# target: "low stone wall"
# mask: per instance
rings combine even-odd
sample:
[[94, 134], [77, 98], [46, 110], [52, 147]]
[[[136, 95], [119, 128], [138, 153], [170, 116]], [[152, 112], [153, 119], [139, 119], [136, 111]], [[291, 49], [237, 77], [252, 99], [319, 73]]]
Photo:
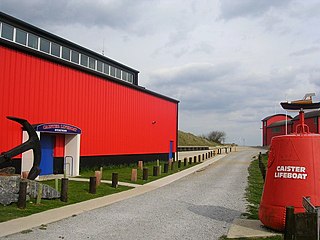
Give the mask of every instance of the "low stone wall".
[[[17, 202], [18, 200], [19, 186], [21, 180], [21, 176], [19, 175], [0, 175], [0, 204], [7, 205], [13, 202]], [[60, 197], [60, 193], [53, 188], [45, 184], [43, 184], [33, 180], [23, 179], [24, 181], [28, 181], [27, 190], [27, 194], [29, 198], [35, 198], [37, 197], [39, 185], [42, 184], [42, 198], [49, 199], [61, 198]]]

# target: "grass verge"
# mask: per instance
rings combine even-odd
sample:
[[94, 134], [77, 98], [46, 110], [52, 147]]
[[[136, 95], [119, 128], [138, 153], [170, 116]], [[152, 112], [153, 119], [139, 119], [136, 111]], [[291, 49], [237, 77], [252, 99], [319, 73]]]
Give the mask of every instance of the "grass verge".
[[[188, 164], [185, 167], [182, 161], [180, 166], [182, 167], [178, 168], [178, 161], [173, 163], [173, 170], [169, 169], [168, 173], [164, 173], [164, 165], [168, 161], [160, 161], [161, 171], [161, 175], [157, 176], [153, 176], [153, 166], [155, 166], [158, 164], [156, 162], [152, 162], [144, 163], [144, 168], [148, 168], [148, 176], [149, 174], [148, 181], [142, 180], [143, 171], [137, 168], [137, 164], [126, 165], [122, 166], [107, 166], [103, 168], [103, 172], [102, 179], [105, 180], [112, 180], [112, 173], [114, 172], [118, 173], [118, 177], [120, 182], [125, 182], [139, 184], [144, 184], [178, 172], [196, 165], [200, 163], [196, 163]], [[97, 167], [94, 169], [85, 169], [80, 171], [80, 178], [89, 178], [94, 175], [94, 170], [101, 170]], [[138, 180], [135, 182], [131, 181], [131, 172], [133, 168], [137, 169]]]
[[[61, 202], [60, 199], [48, 200], [42, 199], [40, 204], [36, 204], [35, 198], [28, 201], [25, 209], [21, 209], [17, 208], [16, 202], [6, 206], [0, 205], [0, 222], [2, 222], [17, 218], [23, 217], [44, 211], [51, 209], [60, 207], [88, 200], [95, 198], [104, 196], [116, 193], [130, 189], [129, 187], [120, 186], [117, 188], [113, 188], [108, 184], [101, 184], [97, 189], [97, 194], [92, 194], [88, 193], [89, 187], [88, 183], [85, 182], [69, 181], [68, 202]], [[41, 182], [54, 187], [54, 179], [49, 181], [45, 181]], [[59, 186], [61, 185], [59, 179]]]

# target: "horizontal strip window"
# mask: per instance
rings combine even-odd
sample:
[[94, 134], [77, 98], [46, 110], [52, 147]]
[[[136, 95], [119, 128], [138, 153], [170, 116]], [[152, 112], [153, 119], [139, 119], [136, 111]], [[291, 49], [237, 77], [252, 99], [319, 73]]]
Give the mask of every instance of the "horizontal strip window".
[[28, 36], [28, 46], [30, 47], [38, 50], [38, 37], [35, 35], [29, 33]]
[[18, 43], [23, 45], [26, 46], [27, 42], [27, 32], [24, 31], [19, 29], [16, 29], [15, 41]]
[[44, 52], [49, 54], [50, 52], [50, 41], [47, 40], [43, 38], [40, 38], [40, 51]]
[[79, 56], [80, 56], [79, 52], [72, 50], [71, 55], [71, 61], [74, 63], [79, 64]]
[[128, 72], [114, 66], [112, 66], [107, 63], [88, 56], [87, 55], [54, 42], [23, 30], [6, 23], [0, 22], [0, 37], [3, 39], [8, 40], [13, 42], [33, 49], [59, 58], [63, 60], [71, 62], [104, 74], [133, 84], [134, 75]]
[[1, 37], [6, 39], [9, 40], [13, 41], [14, 29], [15, 28], [10, 25], [3, 23], [2, 22]]
[[70, 56], [71, 50], [70, 49], [66, 47], [62, 47], [62, 58], [66, 60], [70, 61]]
[[60, 50], [61, 46], [55, 43], [51, 42], [51, 55], [58, 57], [60, 57]]

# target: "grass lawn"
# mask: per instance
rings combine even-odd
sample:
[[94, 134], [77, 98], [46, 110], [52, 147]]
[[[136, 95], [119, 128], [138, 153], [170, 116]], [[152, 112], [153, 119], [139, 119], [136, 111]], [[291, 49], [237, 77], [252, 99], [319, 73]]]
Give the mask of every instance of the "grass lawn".
[[[256, 157], [251, 163], [248, 169], [249, 174], [248, 179], [248, 185], [246, 191], [246, 198], [249, 204], [248, 203], [247, 212], [242, 215], [249, 219], [258, 219], [258, 212], [264, 184], [263, 180], [259, 167], [258, 157]], [[273, 236], [275, 237], [259, 238], [242, 238], [232, 239], [235, 240], [283, 240], [283, 236]], [[268, 155], [264, 154], [262, 156], [262, 160], [265, 166], [267, 166]], [[219, 240], [227, 240], [226, 236], [222, 236]]]
[[[181, 162], [181, 166], [182, 167], [178, 168], [178, 161], [175, 161], [173, 170], [169, 169], [168, 173], [163, 173], [164, 171], [164, 164], [168, 162], [166, 161], [162, 161], [160, 162], [161, 170], [161, 175], [159, 176], [153, 176], [153, 166], [155, 166], [158, 164], [156, 162], [152, 162], [144, 163], [143, 167], [148, 169], [148, 174], [149, 176], [147, 181], [143, 180], [142, 181], [143, 171], [139, 169], [138, 170], [137, 164], [126, 165], [120, 166], [105, 166], [103, 169], [103, 174], [102, 179], [105, 180], [111, 180], [112, 178], [112, 173], [118, 173], [118, 177], [120, 182], [124, 182], [140, 184], [144, 184], [161, 178], [180, 171], [200, 163], [196, 162], [198, 163], [187, 164], [187, 166], [183, 166], [183, 161]], [[83, 178], [89, 178], [94, 175], [94, 171], [96, 170], [100, 170], [100, 168], [98, 167], [94, 169], [85, 169], [80, 171], [80, 177]], [[138, 180], [135, 182], [131, 181], [131, 172], [133, 168], [137, 168]]]
[[[31, 199], [27, 204], [26, 209], [21, 209], [17, 208], [17, 204], [13, 203], [7, 206], [0, 205], [0, 222], [2, 222], [21, 217], [27, 216], [32, 214], [37, 213], [51, 209], [60, 207], [65, 206], [71, 204], [80, 202], [95, 198], [104, 196], [119, 192], [130, 189], [129, 187], [120, 186], [117, 188], [112, 188], [110, 184], [101, 184], [97, 189], [97, 194], [90, 194], [88, 191], [90, 185], [86, 182], [69, 181], [68, 203], [62, 202], [58, 199], [52, 200], [46, 200], [42, 199], [41, 204], [37, 205], [35, 199]], [[41, 181], [44, 183], [54, 187], [54, 179], [49, 181]], [[59, 179], [59, 188], [61, 183]]]

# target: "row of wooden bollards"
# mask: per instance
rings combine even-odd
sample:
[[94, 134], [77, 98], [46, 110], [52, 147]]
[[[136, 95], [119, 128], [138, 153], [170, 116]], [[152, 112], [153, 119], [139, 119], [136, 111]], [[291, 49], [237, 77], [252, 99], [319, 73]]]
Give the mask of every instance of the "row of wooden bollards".
[[[23, 179], [22, 179], [19, 184], [19, 193], [18, 198], [17, 207], [21, 209], [25, 209], [26, 207], [27, 191], [28, 181]], [[63, 202], [67, 202], [68, 200], [68, 178], [62, 178], [61, 181], [61, 185], [60, 200]], [[43, 184], [39, 183], [37, 191], [38, 192], [37, 195], [36, 204], [40, 204], [41, 203], [42, 191], [42, 185]], [[55, 179], [55, 189], [58, 190], [58, 179]]]
[[[231, 153], [232, 148], [226, 148], [218, 148], [216, 153], [215, 150], [195, 156], [183, 159], [183, 165], [184, 167], [190, 164], [204, 161], [204, 160], [214, 156], [222, 153], [222, 149], [224, 149], [225, 153], [228, 153], [228, 149]], [[21, 179], [20, 184], [18, 202], [18, 208], [24, 209], [26, 206], [27, 184], [27, 181]], [[102, 177], [102, 168], [100, 168], [100, 171], [95, 171], [95, 177], [90, 177], [89, 186], [89, 193], [94, 194], [96, 193], [96, 188], [100, 185]], [[139, 169], [143, 171], [142, 180], [147, 181], [149, 177], [149, 169], [143, 166], [143, 161], [138, 161], [138, 169], [132, 169], [131, 178], [133, 182], [137, 181], [137, 170]], [[68, 178], [65, 177], [61, 179], [61, 183], [60, 200], [63, 202], [68, 202]], [[163, 173], [168, 173], [169, 169], [174, 170], [174, 166], [175, 160], [171, 159], [166, 163], [164, 164]], [[157, 160], [157, 165], [153, 167], [153, 176], [157, 176], [161, 175], [161, 168], [159, 160]], [[118, 173], [112, 173], [112, 181], [111, 186], [117, 189], [118, 185]], [[39, 204], [41, 200], [42, 186], [39, 182], [38, 194], [36, 203]], [[55, 179], [55, 189], [58, 190], [58, 179]], [[177, 161], [178, 168], [181, 168], [182, 160]]]

